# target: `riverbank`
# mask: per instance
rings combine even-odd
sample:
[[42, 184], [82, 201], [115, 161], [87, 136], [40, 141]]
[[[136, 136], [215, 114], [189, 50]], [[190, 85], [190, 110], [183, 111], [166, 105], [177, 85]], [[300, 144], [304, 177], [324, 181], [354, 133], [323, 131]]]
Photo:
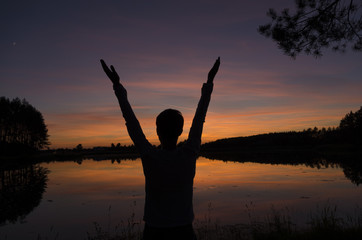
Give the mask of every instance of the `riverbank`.
[[[236, 161], [265, 159], [271, 160], [276, 158], [282, 160], [286, 159], [295, 160], [309, 158], [346, 158], [348, 159], [362, 157], [362, 145], [349, 143], [305, 145], [277, 144], [243, 144], [240, 140], [228, 139], [202, 144], [200, 155], [212, 159]], [[63, 149], [45, 150], [29, 153], [16, 153], [0, 156], [0, 165], [5, 162], [27, 162], [25, 161], [34, 162], [61, 161], [65, 159], [93, 158], [94, 159], [132, 159], [140, 157], [135, 147], [130, 145], [127, 150], [121, 149], [119, 150], [106, 147], [93, 148], [77, 150], [78, 149]]]
[[[252, 143], [248, 140], [238, 138], [230, 139], [220, 140], [202, 145], [200, 155], [212, 160], [217, 160], [239, 162], [254, 162], [268, 164], [304, 165], [312, 167], [331, 166], [337, 166], [343, 168], [346, 176], [358, 185], [362, 182], [362, 146], [358, 144], [328, 144], [300, 145], [290, 144], [282, 145], [274, 143], [270, 144]], [[44, 162], [71, 161], [79, 163], [86, 159], [92, 159], [95, 161], [110, 160], [113, 162], [119, 162], [126, 159], [136, 159], [140, 157], [133, 145], [128, 147], [114, 148], [103, 147], [88, 149], [65, 149], [47, 150], [24, 154], [16, 154], [4, 156], [0, 156], [0, 169], [9, 169], [31, 164], [35, 164]], [[246, 140], [245, 144], [240, 144]]]
[[137, 159], [139, 156], [139, 154], [135, 152], [125, 152], [105, 151], [95, 150], [97, 151], [89, 150], [76, 151], [72, 150], [65, 150], [49, 150], [39, 151], [34, 153], [18, 154], [9, 155], [0, 157], [0, 168], [3, 169], [20, 166], [40, 163], [47, 162], [51, 162], [60, 161], [58, 162], [67, 161], [71, 161], [81, 163], [85, 159], [92, 159], [96, 161], [108, 160], [117, 161], [128, 159]]

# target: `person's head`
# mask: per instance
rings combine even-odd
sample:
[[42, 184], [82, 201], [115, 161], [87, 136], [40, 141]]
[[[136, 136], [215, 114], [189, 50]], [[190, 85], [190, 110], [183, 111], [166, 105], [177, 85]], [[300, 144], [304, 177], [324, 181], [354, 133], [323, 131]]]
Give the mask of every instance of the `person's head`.
[[159, 114], [156, 119], [157, 134], [158, 136], [162, 146], [167, 148], [170, 147], [176, 147], [176, 145], [178, 138], [181, 134], [183, 130], [184, 120], [184, 119], [180, 111], [173, 109], [166, 109]]

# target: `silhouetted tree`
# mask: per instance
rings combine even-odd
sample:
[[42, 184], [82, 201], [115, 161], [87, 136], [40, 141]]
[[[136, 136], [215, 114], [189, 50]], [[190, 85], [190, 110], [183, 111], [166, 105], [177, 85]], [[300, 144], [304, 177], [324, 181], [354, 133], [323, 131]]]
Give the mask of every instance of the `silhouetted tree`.
[[284, 9], [279, 15], [274, 9], [270, 9], [266, 14], [271, 18], [271, 22], [265, 25], [259, 26], [258, 31], [263, 35], [267, 37], [271, 37], [286, 54], [294, 58], [303, 51], [307, 54], [312, 54], [317, 57], [322, 55], [321, 49], [330, 47], [334, 50], [344, 52], [349, 44], [353, 50], [362, 51], [362, 0], [295, 0], [296, 10], [294, 14], [289, 13], [289, 9]]
[[352, 140], [362, 140], [362, 105], [359, 110], [355, 112], [351, 112], [345, 115], [345, 116], [340, 122], [339, 128], [344, 135]]
[[0, 152], [14, 152], [35, 150], [39, 150], [49, 145], [48, 137], [49, 137], [47, 128], [42, 115], [38, 110], [28, 103], [25, 99], [21, 100], [17, 98], [10, 100], [4, 97], [0, 97]]
[[75, 149], [77, 151], [82, 151], [83, 149], [83, 148], [82, 144], [78, 144]]

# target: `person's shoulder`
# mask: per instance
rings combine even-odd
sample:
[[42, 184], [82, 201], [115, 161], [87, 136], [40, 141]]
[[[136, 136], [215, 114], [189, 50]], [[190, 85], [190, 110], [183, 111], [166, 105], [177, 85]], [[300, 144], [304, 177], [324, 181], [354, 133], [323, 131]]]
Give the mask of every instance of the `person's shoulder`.
[[180, 151], [186, 153], [193, 155], [197, 155], [199, 153], [200, 149], [200, 143], [198, 141], [194, 141], [191, 139], [187, 139], [180, 147]]
[[150, 156], [157, 154], [157, 153], [160, 149], [157, 147], [151, 144], [147, 144], [147, 146], [143, 147], [141, 153], [140, 151], [141, 157], [145, 157]]

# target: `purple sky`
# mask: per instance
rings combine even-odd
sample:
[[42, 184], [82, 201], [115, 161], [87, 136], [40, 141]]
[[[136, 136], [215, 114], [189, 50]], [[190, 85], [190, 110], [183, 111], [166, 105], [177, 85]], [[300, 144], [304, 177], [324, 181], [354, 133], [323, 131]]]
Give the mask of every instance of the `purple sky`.
[[185, 128], [181, 140], [186, 137], [200, 94], [200, 88], [217, 56], [221, 56], [221, 68], [215, 80], [215, 86], [204, 130], [203, 141], [278, 131], [300, 130], [311, 127], [335, 127], [347, 112], [358, 110], [362, 103], [362, 54], [350, 51], [344, 54], [326, 51], [320, 60], [310, 56], [299, 56], [295, 61], [284, 55], [271, 40], [263, 37], [256, 31], [259, 25], [267, 23], [266, 11], [271, 7], [279, 10], [292, 4], [290, 0], [269, 1], [265, 0], [249, 1], [231, 0], [221, 1], [28, 1], [5, 0], [0, 3], [0, 96], [25, 98], [42, 113], [48, 126], [52, 147], [74, 147], [79, 143], [86, 147], [97, 146], [108, 146], [112, 143], [131, 144], [127, 134], [111, 84], [103, 72], [99, 63], [100, 58], [115, 66], [128, 93], [129, 99], [149, 141], [157, 143], [154, 122], [158, 113], [167, 108], [178, 108], [185, 116]]

